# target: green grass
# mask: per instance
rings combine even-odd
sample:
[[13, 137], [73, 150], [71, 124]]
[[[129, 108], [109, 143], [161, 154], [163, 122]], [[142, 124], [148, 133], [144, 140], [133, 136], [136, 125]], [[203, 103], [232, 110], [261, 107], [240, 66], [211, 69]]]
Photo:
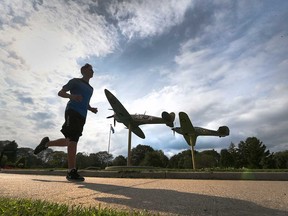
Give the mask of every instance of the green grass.
[[79, 206], [70, 206], [62, 204], [51, 203], [44, 201], [39, 200], [21, 199], [10, 198], [0, 197], [0, 215], [11, 216], [20, 216], [18, 215], [25, 216], [105, 216], [127, 216], [145, 216], [156, 215], [145, 211], [122, 211], [109, 208], [100, 208], [91, 207], [87, 208]]

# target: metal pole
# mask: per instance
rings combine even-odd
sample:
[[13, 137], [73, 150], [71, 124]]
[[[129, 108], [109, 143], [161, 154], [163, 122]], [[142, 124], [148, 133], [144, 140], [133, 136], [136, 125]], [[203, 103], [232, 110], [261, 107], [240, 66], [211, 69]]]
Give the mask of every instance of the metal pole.
[[194, 171], [196, 168], [194, 156], [194, 144], [192, 138], [192, 136], [189, 136], [190, 140], [191, 150], [192, 160], [192, 164]]
[[131, 125], [129, 122], [129, 126], [128, 131], [129, 129], [128, 136], [128, 155], [127, 162], [127, 166], [131, 166]]
[[110, 147], [111, 133], [111, 126], [113, 125], [110, 124], [109, 132], [109, 136], [108, 149], [108, 153], [109, 155]]
[[[109, 156], [110, 148], [111, 132], [111, 129], [112, 125], [110, 123], [109, 133], [109, 137], [108, 146], [108, 150], [107, 151]], [[107, 161], [107, 168], [108, 166], [108, 159]]]

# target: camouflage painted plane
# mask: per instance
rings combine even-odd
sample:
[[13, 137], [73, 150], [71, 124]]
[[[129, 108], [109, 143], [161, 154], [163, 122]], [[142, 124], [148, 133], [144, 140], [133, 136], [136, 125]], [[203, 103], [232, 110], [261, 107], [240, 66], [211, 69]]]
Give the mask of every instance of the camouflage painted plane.
[[224, 137], [229, 135], [230, 131], [228, 127], [226, 126], [220, 126], [217, 131], [199, 127], [194, 127], [191, 122], [188, 116], [185, 112], [181, 112], [179, 113], [180, 127], [176, 127], [172, 128], [173, 131], [183, 135], [183, 136], [188, 144], [191, 148], [192, 159], [193, 169], [195, 169], [194, 152], [194, 147], [196, 144], [196, 140], [198, 136], [215, 136]]
[[114, 112], [114, 114], [106, 118], [114, 118], [114, 126], [116, 122], [122, 123], [127, 127], [129, 131], [128, 136], [128, 157], [127, 164], [129, 167], [130, 163], [131, 141], [131, 132], [132, 132], [139, 137], [143, 139], [145, 138], [144, 132], [140, 129], [139, 125], [148, 124], [165, 124], [170, 127], [174, 127], [175, 113], [169, 113], [165, 111], [163, 112], [162, 113], [161, 117], [150, 116], [145, 114], [137, 114], [133, 115], [129, 114], [129, 113], [121, 103], [109, 90], [105, 89], [104, 91], [107, 98]]

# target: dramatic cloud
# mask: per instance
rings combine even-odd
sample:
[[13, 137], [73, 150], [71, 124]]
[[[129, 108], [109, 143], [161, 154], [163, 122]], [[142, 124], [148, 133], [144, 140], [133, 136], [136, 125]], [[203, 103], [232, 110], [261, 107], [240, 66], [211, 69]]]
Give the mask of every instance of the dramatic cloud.
[[[231, 132], [230, 136], [224, 138], [212, 137], [199, 137], [196, 150], [227, 148], [231, 142], [236, 144], [250, 136], [256, 136], [272, 151], [287, 150], [288, 109], [287, 58], [288, 32], [287, 19], [288, 1], [255, 1], [251, 2], [239, 1], [162, 0], [124, 1], [113, 0], [103, 1], [71, 1], [44, 0], [32, 1], [13, 1], [3, 0], [0, 6], [0, 71], [1, 140], [15, 140], [21, 146], [34, 148], [44, 135], [52, 139], [63, 137], [60, 131], [64, 118], [64, 111], [67, 100], [57, 96], [57, 93], [66, 82], [73, 77], [81, 77], [79, 69], [86, 61], [92, 64], [96, 73], [90, 84], [94, 87], [94, 94], [90, 104], [99, 108], [97, 116], [89, 112], [83, 136], [80, 140], [78, 151], [90, 153], [107, 150], [111, 119], [105, 118], [113, 113], [104, 94], [105, 87], [113, 92], [131, 114], [144, 113], [159, 117], [163, 111], [176, 112], [175, 125], [179, 126], [178, 113], [182, 111], [187, 112], [194, 125], [211, 129], [216, 129], [223, 124], [229, 126]], [[169, 156], [189, 147], [178, 133], [174, 137], [170, 128], [164, 125], [142, 125], [142, 128], [147, 138], [143, 140], [133, 135], [132, 140], [132, 147], [141, 144], [149, 145], [156, 149], [161, 149]], [[122, 124], [118, 123], [111, 138], [111, 152], [114, 156], [127, 154], [127, 146], [128, 132]]]
[[156, 1], [150, 0], [145, 1], [124, 1], [118, 4], [111, 4], [110, 8], [110, 12], [117, 21], [120, 30], [122, 34], [130, 39], [134, 36], [135, 37], [145, 38], [152, 36], [159, 35], [167, 31], [172, 27], [183, 22], [184, 16], [187, 9], [191, 5], [191, 1], [187, 0], [174, 0], [170, 1], [160, 0]]

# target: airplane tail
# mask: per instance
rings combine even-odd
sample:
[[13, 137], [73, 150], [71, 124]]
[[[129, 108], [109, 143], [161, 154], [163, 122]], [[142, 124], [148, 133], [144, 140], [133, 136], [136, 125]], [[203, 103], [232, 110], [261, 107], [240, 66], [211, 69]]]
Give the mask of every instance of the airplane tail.
[[165, 111], [163, 112], [162, 113], [162, 117], [164, 120], [166, 125], [170, 127], [174, 127], [175, 113], [173, 112], [172, 111], [169, 115], [169, 113]]
[[230, 131], [228, 127], [226, 126], [220, 126], [217, 132], [219, 133], [219, 137], [224, 137], [229, 135], [230, 133]]

